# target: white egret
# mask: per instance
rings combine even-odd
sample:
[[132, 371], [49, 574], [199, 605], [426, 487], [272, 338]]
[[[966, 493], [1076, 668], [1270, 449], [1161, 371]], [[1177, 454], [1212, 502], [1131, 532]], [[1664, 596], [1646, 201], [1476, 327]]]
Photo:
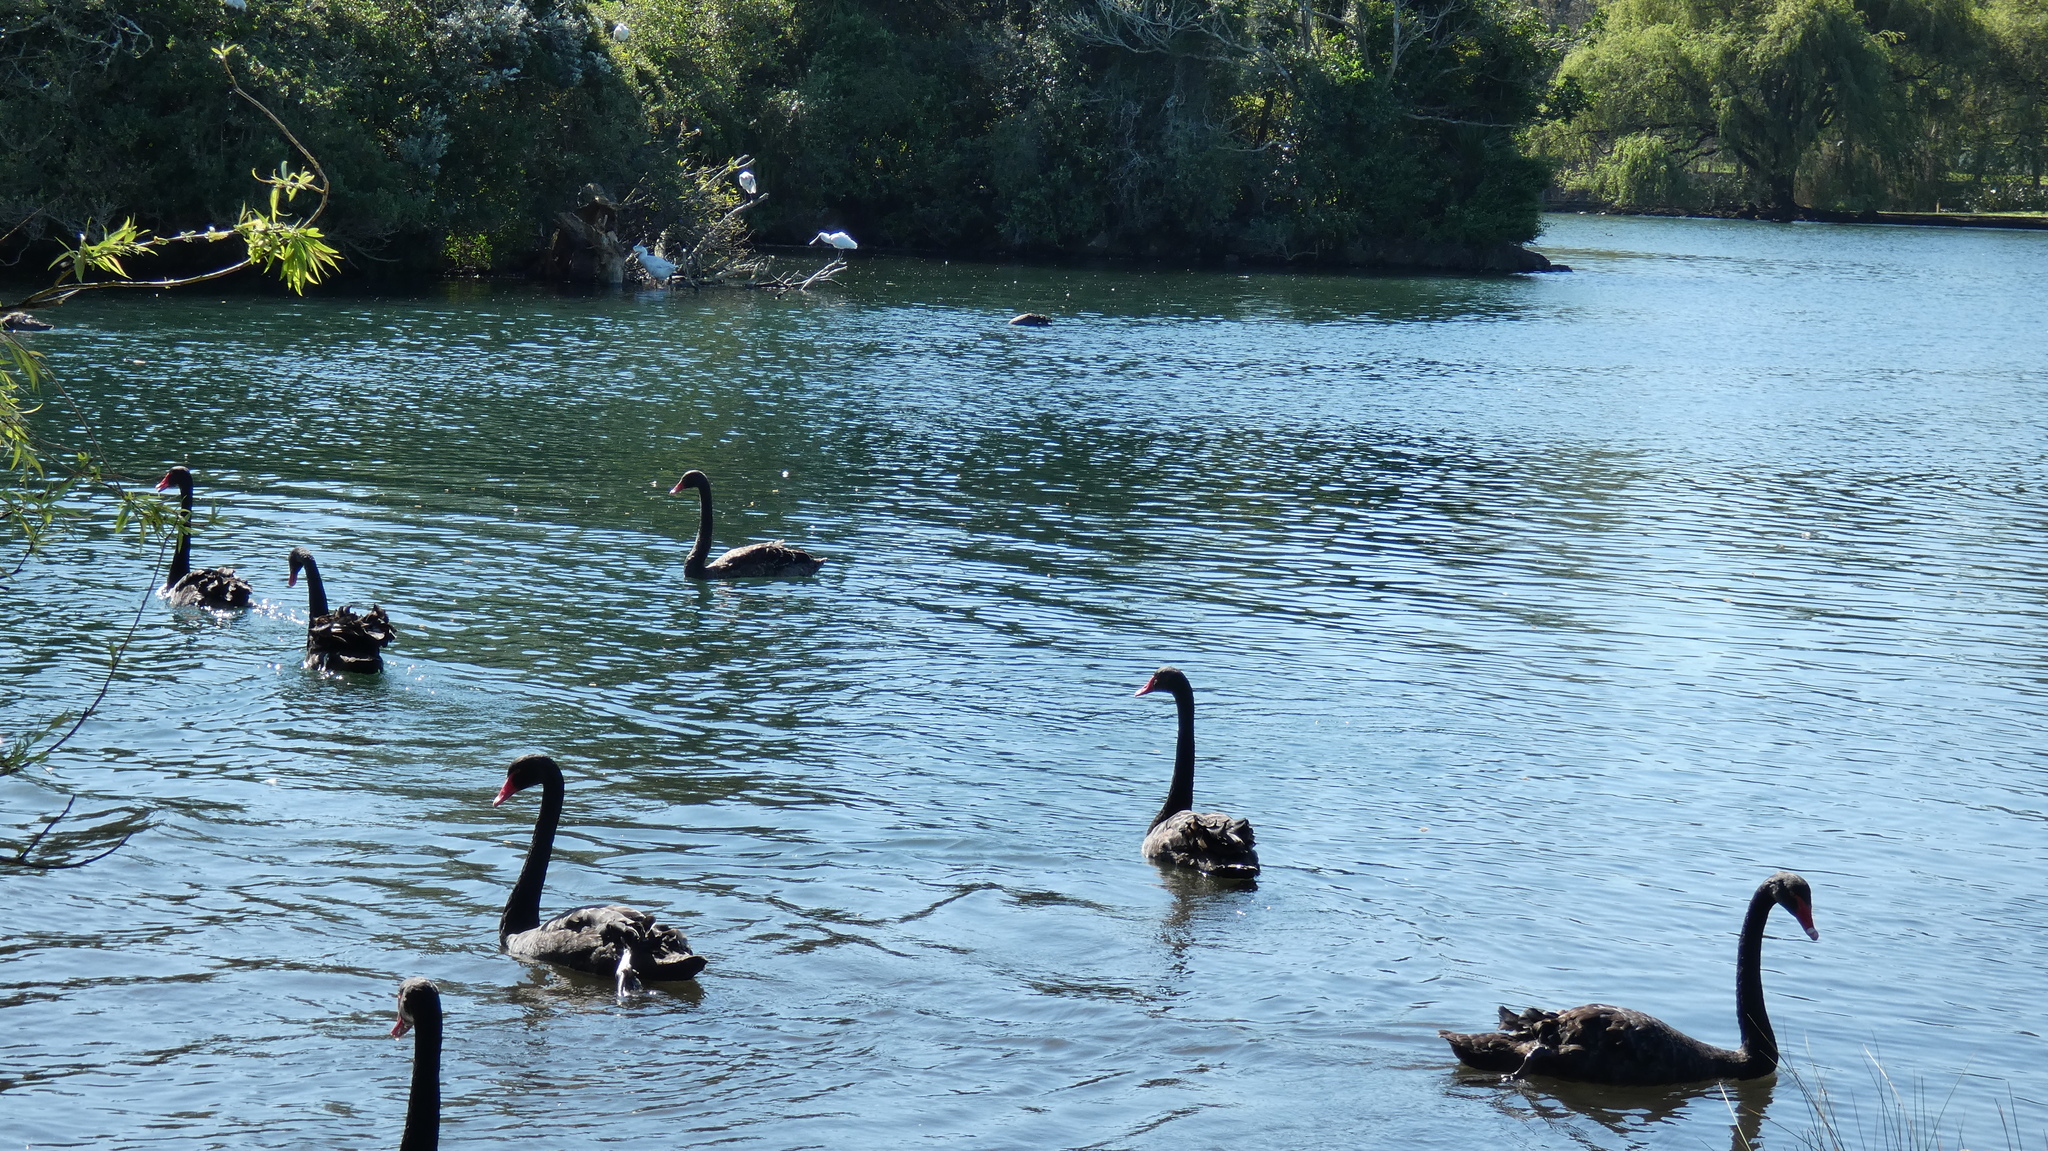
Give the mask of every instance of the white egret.
[[237, 11], [245, 11], [247, 8], [247, 0], [223, 0], [225, 6]]
[[615, 41], [623, 43], [628, 40], [631, 31], [623, 21], [613, 23], [610, 30], [610, 34]]
[[651, 253], [644, 245], [636, 244], [632, 251], [651, 277], [657, 282], [665, 283], [677, 272], [678, 264]]
[[810, 243], [815, 244], [822, 242], [830, 245], [836, 249], [844, 250], [855, 249], [859, 247], [857, 241], [844, 231], [830, 232], [820, 231]]
[[745, 193], [750, 196], [757, 192], [757, 181], [755, 175], [749, 170], [742, 169], [737, 175], [737, 181]]

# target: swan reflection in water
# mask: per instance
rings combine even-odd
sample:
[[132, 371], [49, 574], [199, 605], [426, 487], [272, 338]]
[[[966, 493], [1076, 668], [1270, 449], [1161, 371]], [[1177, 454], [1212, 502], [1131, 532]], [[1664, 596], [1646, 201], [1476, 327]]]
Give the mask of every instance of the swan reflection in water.
[[[1482, 1084], [1495, 1105], [1517, 1120], [1540, 1119], [1582, 1147], [1612, 1146], [1575, 1121], [1589, 1118], [1633, 1147], [1644, 1145], [1648, 1128], [1679, 1122], [1704, 1122], [1714, 1115], [1729, 1122], [1729, 1151], [1765, 1151], [1762, 1131], [1777, 1083], [1776, 1077], [1672, 1087], [1619, 1087], [1548, 1079], [1519, 1081], [1502, 1091], [1498, 1077], [1461, 1072], [1455, 1077], [1460, 1088]], [[1694, 1138], [1687, 1145], [1711, 1146], [1704, 1138]]]
[[504, 1000], [520, 1009], [522, 1023], [531, 1030], [542, 1031], [558, 1024], [563, 1013], [632, 1011], [636, 1005], [649, 1005], [658, 1010], [672, 1010], [678, 1002], [693, 1010], [702, 1004], [706, 993], [702, 984], [695, 980], [663, 983], [658, 986], [659, 995], [641, 995], [621, 1002], [617, 997], [611, 976], [589, 974], [564, 967], [549, 965], [528, 965], [520, 981], [504, 986]]
[[1164, 865], [1158, 869], [1162, 886], [1172, 899], [1159, 925], [1159, 938], [1170, 956], [1169, 972], [1177, 977], [1186, 973], [1188, 952], [1196, 946], [1215, 947], [1218, 929], [1241, 922], [1240, 914], [1256, 894], [1257, 882], [1247, 878], [1225, 878]]

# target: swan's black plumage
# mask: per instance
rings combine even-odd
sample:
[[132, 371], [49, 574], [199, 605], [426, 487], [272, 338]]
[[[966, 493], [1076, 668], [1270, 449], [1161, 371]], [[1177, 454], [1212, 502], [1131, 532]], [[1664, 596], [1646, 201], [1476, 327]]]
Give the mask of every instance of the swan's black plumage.
[[521, 790], [539, 784], [544, 793], [529, 852], [502, 913], [499, 934], [501, 949], [515, 957], [555, 964], [614, 979], [617, 992], [622, 996], [642, 983], [690, 979], [705, 967], [706, 959], [691, 952], [686, 938], [675, 928], [658, 923], [653, 915], [624, 905], [595, 905], [577, 908], [543, 922], [539, 914], [541, 892], [563, 806], [565, 787], [559, 764], [545, 755], [526, 755], [514, 761], [494, 802], [495, 807]]
[[300, 546], [291, 550], [288, 586], [294, 586], [303, 570], [307, 582], [309, 618], [304, 666], [323, 670], [368, 673], [382, 672], [381, 650], [395, 640], [397, 633], [381, 606], [373, 605], [367, 612], [357, 613], [350, 604], [330, 610], [317, 563], [308, 550]]
[[1174, 667], [1160, 667], [1137, 695], [1163, 689], [1174, 697], [1179, 721], [1174, 772], [1168, 795], [1141, 844], [1142, 856], [1151, 861], [1189, 867], [1221, 878], [1252, 878], [1260, 871], [1250, 822], [1218, 812], [1198, 813], [1192, 810], [1194, 762], [1193, 709], [1192, 686], [1183, 672]]
[[1439, 1032], [1464, 1064], [1519, 1077], [1534, 1075], [1618, 1085], [1669, 1085], [1720, 1079], [1755, 1079], [1775, 1072], [1780, 1052], [1765, 1008], [1760, 971], [1762, 934], [1772, 906], [1784, 906], [1812, 939], [1819, 939], [1811, 918], [1811, 888], [1800, 875], [1779, 871], [1759, 886], [1750, 901], [1738, 944], [1737, 1004], [1741, 1046], [1733, 1051], [1708, 1045], [1645, 1013], [1603, 1004], [1590, 1004], [1557, 1013], [1533, 1008], [1519, 1013], [1500, 1007], [1500, 1030], [1484, 1033]]
[[178, 606], [198, 606], [221, 610], [243, 609], [249, 605], [252, 594], [251, 585], [236, 576], [233, 568], [192, 569], [190, 559], [190, 522], [193, 505], [193, 476], [183, 465], [171, 468], [155, 487], [159, 491], [175, 486], [179, 493], [178, 544], [165, 580], [164, 595], [171, 604]]
[[697, 489], [700, 500], [700, 522], [698, 534], [685, 560], [684, 575], [691, 579], [760, 578], [799, 577], [813, 575], [825, 561], [778, 541], [755, 543], [730, 550], [715, 560], [706, 562], [711, 544], [713, 517], [711, 484], [703, 471], [692, 470], [685, 473], [669, 493], [678, 494], [687, 488]]
[[440, 1118], [440, 1088], [439, 1069], [443, 1036], [443, 1016], [437, 986], [428, 979], [416, 977], [405, 981], [399, 990], [397, 1016], [391, 1035], [396, 1039], [410, 1029], [415, 1031], [415, 1045], [410, 1089], [400, 1151], [436, 1151]]

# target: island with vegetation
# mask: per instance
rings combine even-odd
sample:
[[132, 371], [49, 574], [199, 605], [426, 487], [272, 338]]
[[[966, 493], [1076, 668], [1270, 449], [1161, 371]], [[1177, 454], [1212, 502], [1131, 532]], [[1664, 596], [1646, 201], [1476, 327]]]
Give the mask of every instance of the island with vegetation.
[[795, 242], [828, 228], [892, 250], [999, 256], [1094, 256], [1519, 270], [1542, 264], [1517, 246], [1535, 237], [1546, 198], [1608, 207], [1737, 211], [1780, 218], [1833, 212], [2042, 209], [2048, 128], [2048, 3], [2026, 0], [1336, 0], [1322, 5], [1266, 0], [342, 0], [312, 6], [258, 0], [43, 0], [10, 16], [0, 177], [8, 256], [135, 221], [162, 234], [235, 218], [251, 173], [295, 157], [258, 110], [229, 90], [212, 58], [232, 45], [248, 86], [292, 125], [335, 182], [325, 229], [358, 272], [535, 271], [565, 213], [598, 194], [652, 245], [667, 221], [723, 218], [739, 193], [704, 177], [749, 154], [768, 193], [745, 221], [761, 239]]
[[702, 170], [750, 153], [768, 198], [749, 218], [763, 239], [800, 241], [823, 229], [850, 231], [866, 246], [929, 252], [1521, 267], [1517, 244], [1535, 236], [1549, 168], [1523, 144], [1553, 62], [1553, 34], [1533, 9], [1504, 0], [1358, 0], [1330, 9], [1265, 0], [1241, 5], [1178, 0], [939, 3], [926, 0], [598, 0], [343, 0], [317, 5], [211, 0], [51, 0], [12, 34], [0, 191], [12, 220], [35, 217], [11, 242], [89, 230], [129, 216], [161, 231], [233, 216], [255, 169], [289, 157], [271, 126], [227, 91], [209, 55], [228, 42], [247, 55], [243, 83], [290, 123], [335, 181], [326, 229], [359, 268], [525, 270], [587, 184], [658, 221], [697, 193]]

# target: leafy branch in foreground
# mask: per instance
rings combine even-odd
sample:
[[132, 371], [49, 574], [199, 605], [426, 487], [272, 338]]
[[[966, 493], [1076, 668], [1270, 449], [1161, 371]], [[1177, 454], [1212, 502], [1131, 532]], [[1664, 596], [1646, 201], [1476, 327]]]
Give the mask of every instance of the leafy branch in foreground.
[[70, 798], [58, 813], [48, 818], [12, 855], [0, 857], [0, 867], [17, 868], [35, 871], [67, 870], [82, 867], [111, 855], [125, 845], [134, 834], [148, 826], [149, 812], [123, 808], [93, 813], [89, 825], [58, 832], [57, 827], [66, 820], [76, 802], [76, 796]]
[[[46, 392], [68, 400], [54, 382], [43, 356], [9, 334], [0, 333], [0, 457], [4, 457], [4, 479], [0, 479], [0, 534], [17, 534], [23, 550], [0, 579], [13, 576], [47, 541], [59, 521], [86, 515], [74, 498], [89, 493], [109, 497], [116, 508], [115, 530], [124, 532], [132, 523], [146, 540], [162, 536], [174, 526], [174, 509], [155, 497], [130, 492], [107, 473], [95, 444], [93, 450], [55, 451], [63, 471], [52, 475], [27, 418], [42, 409]], [[84, 417], [73, 407], [73, 415], [84, 425]]]
[[[272, 176], [251, 175], [270, 189], [267, 208], [259, 211], [244, 204], [234, 227], [189, 230], [170, 235], [152, 235], [129, 219], [110, 229], [102, 227], [97, 239], [81, 231], [76, 247], [67, 246], [48, 266], [60, 270], [58, 282], [4, 308], [28, 309], [59, 304], [84, 291], [115, 288], [173, 289], [219, 279], [251, 267], [275, 274], [297, 294], [321, 280], [338, 266], [339, 254], [314, 225], [328, 207], [330, 184], [318, 160], [269, 108], [239, 85], [230, 62], [239, 49], [226, 45], [213, 51], [233, 93], [261, 112], [303, 158], [308, 169], [294, 171], [286, 160]], [[242, 259], [201, 274], [171, 279], [141, 280], [130, 278], [123, 261], [155, 254], [174, 244], [226, 241], [239, 238], [246, 249]], [[286, 214], [299, 194], [317, 193], [319, 203], [303, 221]], [[88, 279], [94, 273], [111, 273], [114, 279]]]
[[[22, 553], [3, 579], [15, 576], [42, 545], [59, 520], [86, 514], [71, 504], [73, 495], [89, 491], [111, 496], [116, 505], [115, 531], [124, 531], [132, 521], [145, 539], [160, 538], [158, 555], [140, 604], [121, 643], [110, 650], [107, 671], [92, 702], [75, 717], [60, 715], [39, 729], [17, 734], [0, 747], [0, 777], [12, 776], [44, 763], [75, 734], [103, 703], [146, 606], [154, 593], [174, 513], [183, 513], [154, 496], [131, 493], [106, 474], [95, 453], [75, 452], [63, 475], [47, 474], [27, 417], [41, 409], [44, 389], [58, 391], [42, 356], [9, 335], [0, 334], [0, 454], [6, 458], [6, 477], [0, 485], [0, 524], [21, 534]], [[93, 813], [86, 826], [59, 831], [77, 801], [73, 795], [60, 810], [17, 845], [0, 843], [0, 867], [45, 871], [83, 866], [114, 852], [146, 824], [149, 812], [130, 809]], [[71, 726], [53, 740], [51, 736], [69, 720]]]
[[[150, 811], [118, 807], [87, 816], [87, 825], [59, 832], [58, 827], [69, 817], [78, 797], [72, 795], [58, 813], [45, 819], [35, 831], [8, 854], [0, 855], [0, 868], [48, 871], [81, 867], [112, 854], [148, 824]], [[125, 651], [132, 642], [145, 608], [153, 597], [167, 539], [160, 546], [143, 595], [120, 643], [109, 648], [107, 671], [93, 700], [76, 716], [61, 715], [47, 722], [41, 729], [16, 735], [0, 752], [0, 779], [45, 763], [51, 755], [69, 741], [97, 711], [110, 690]], [[70, 726], [52, 741], [49, 737], [69, 719]]]
[[[330, 184], [318, 161], [270, 110], [239, 86], [231, 66], [232, 48], [215, 51], [232, 91], [260, 111], [303, 157], [308, 169], [296, 171], [282, 162], [273, 176], [255, 176], [271, 190], [264, 211], [243, 206], [235, 226], [153, 236], [128, 220], [94, 239], [83, 233], [50, 266], [60, 270], [58, 282], [7, 308], [56, 306], [84, 291], [111, 288], [176, 288], [214, 280], [252, 266], [277, 276], [298, 293], [336, 268], [339, 256], [314, 225], [328, 205]], [[107, 469], [89, 420], [57, 385], [43, 356], [9, 334], [0, 335], [0, 532], [17, 534], [23, 551], [3, 579], [14, 576], [45, 543], [61, 520], [81, 516], [79, 496], [102, 495], [113, 499], [117, 533], [134, 523], [145, 538], [163, 537], [183, 519], [161, 500], [127, 491]], [[0, 869], [55, 870], [82, 866], [112, 854], [148, 823], [148, 811], [116, 808], [84, 816], [85, 826], [63, 828], [77, 802], [75, 796], [17, 843], [0, 843]], [[107, 671], [92, 702], [74, 717], [61, 717], [0, 746], [0, 778], [47, 762], [103, 704], [155, 588], [164, 555], [161, 547], [141, 601], [122, 641], [110, 650]], [[131, 279], [125, 262], [158, 253], [170, 244], [232, 240], [243, 240], [244, 258], [201, 275], [161, 280]], [[62, 400], [87, 438], [89, 450], [53, 452], [39, 446], [28, 419], [44, 408], [46, 395]], [[301, 221], [286, 214], [302, 192], [319, 196], [314, 211]], [[45, 456], [65, 460], [60, 473], [46, 469]], [[68, 718], [71, 726], [52, 741], [50, 737]], [[107, 272], [115, 279], [92, 279]]]

